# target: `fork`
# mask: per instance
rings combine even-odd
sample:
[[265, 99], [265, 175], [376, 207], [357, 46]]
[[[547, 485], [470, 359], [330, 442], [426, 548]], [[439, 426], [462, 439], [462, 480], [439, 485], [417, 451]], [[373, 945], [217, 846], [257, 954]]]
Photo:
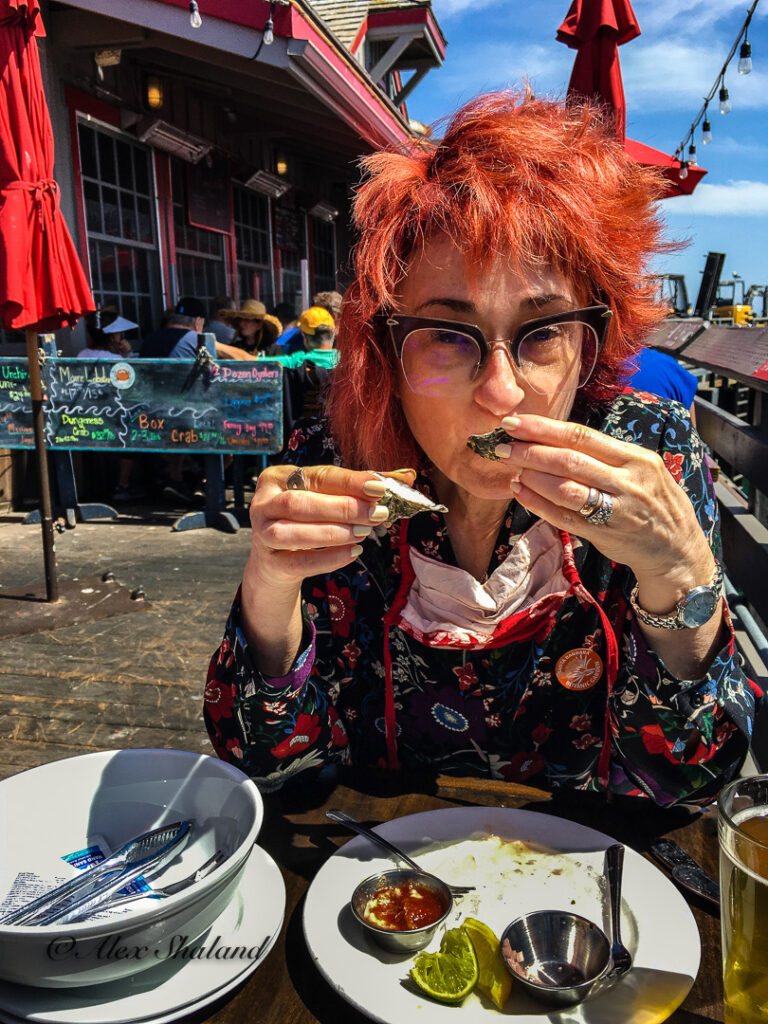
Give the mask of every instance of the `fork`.
[[[376, 832], [360, 823], [340, 809], [330, 809], [325, 813], [328, 818], [357, 833], [382, 847], [402, 860], [413, 869], [421, 873], [428, 873], [400, 849]], [[456, 886], [445, 883], [452, 896], [460, 896], [475, 890], [475, 886]]]
[[204, 878], [214, 870], [227, 857], [222, 850], [217, 850], [214, 855], [188, 876], [163, 887], [142, 889], [114, 896], [99, 905], [87, 905], [73, 916], [69, 918], [68, 923], [72, 923], [86, 919], [103, 910], [111, 910], [131, 903], [142, 898], [156, 898], [162, 900], [178, 893]]
[[612, 966], [608, 976], [618, 978], [624, 975], [632, 967], [633, 959], [631, 954], [621, 941], [620, 927], [621, 905], [621, 890], [624, 855], [624, 846], [620, 844], [613, 844], [606, 851], [604, 868], [607, 878], [611, 913], [612, 931], [611, 939], [612, 943], [611, 952]]

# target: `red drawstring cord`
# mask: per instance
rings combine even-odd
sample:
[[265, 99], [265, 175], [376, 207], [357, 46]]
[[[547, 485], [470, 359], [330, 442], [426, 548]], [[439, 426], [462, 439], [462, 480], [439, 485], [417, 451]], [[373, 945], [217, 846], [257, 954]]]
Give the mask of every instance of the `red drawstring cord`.
[[400, 521], [398, 545], [400, 557], [401, 582], [396, 595], [391, 606], [384, 616], [383, 621], [385, 627], [384, 640], [385, 694], [385, 733], [388, 767], [392, 770], [397, 770], [401, 767], [397, 750], [397, 735], [391, 655], [389, 641], [390, 628], [395, 625], [407, 600], [408, 593], [415, 577], [408, 552], [407, 535], [407, 518]]
[[[578, 574], [571, 554], [564, 559], [563, 572], [577, 595], [595, 606], [600, 616], [605, 637], [606, 651], [606, 710], [603, 743], [598, 763], [598, 779], [607, 792], [610, 778], [611, 731], [610, 720], [610, 700], [618, 673], [619, 642], [612, 625], [601, 604], [584, 586]], [[573, 551], [569, 535], [561, 531], [565, 552]]]

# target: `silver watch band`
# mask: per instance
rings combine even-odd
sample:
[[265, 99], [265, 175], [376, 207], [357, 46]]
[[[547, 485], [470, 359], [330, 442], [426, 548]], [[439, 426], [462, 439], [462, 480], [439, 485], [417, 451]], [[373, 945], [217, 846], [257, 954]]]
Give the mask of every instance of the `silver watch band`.
[[[682, 604], [687, 594], [680, 600], [671, 613], [665, 615], [648, 612], [639, 605], [637, 601], [640, 585], [636, 583], [630, 595], [630, 604], [634, 613], [639, 620], [648, 625], [659, 629], [674, 630], [686, 629], [686, 626], [682, 619]], [[715, 572], [711, 581], [707, 588], [715, 595], [719, 596], [722, 587], [723, 577], [723, 569], [720, 561], [715, 560]]]

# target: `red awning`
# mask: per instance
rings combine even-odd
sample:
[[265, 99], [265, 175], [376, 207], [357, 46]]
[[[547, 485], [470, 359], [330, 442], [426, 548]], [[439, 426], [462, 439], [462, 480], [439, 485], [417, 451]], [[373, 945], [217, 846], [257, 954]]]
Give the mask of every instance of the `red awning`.
[[0, 263], [0, 326], [11, 328], [35, 327], [39, 331], [53, 330], [65, 324], [73, 325], [83, 313], [95, 308], [88, 283], [59, 207], [59, 188], [53, 179], [54, 157], [53, 133], [43, 88], [36, 34], [44, 34], [37, 0], [0, 0], [0, 247], [5, 257]]
[[567, 96], [603, 103], [615, 112], [617, 134], [629, 155], [644, 165], [661, 168], [667, 183], [667, 188], [662, 198], [692, 193], [698, 183], [707, 171], [697, 166], [689, 166], [687, 177], [680, 178], [681, 163], [663, 152], [625, 137], [626, 109], [618, 52], [618, 47], [640, 35], [640, 29], [629, 0], [573, 0], [565, 20], [558, 29], [557, 40], [577, 50]]
[[662, 169], [667, 185], [667, 189], [661, 198], [667, 198], [679, 195], [691, 194], [707, 171], [697, 165], [687, 165], [687, 177], [680, 178], [681, 162], [668, 154], [635, 140], [626, 137], [624, 144], [625, 149], [628, 154], [640, 163], [647, 166], [656, 166]]

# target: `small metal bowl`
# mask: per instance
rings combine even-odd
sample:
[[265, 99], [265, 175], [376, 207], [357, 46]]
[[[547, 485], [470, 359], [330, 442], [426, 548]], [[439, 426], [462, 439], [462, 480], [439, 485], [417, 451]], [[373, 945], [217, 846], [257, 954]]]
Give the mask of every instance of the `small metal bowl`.
[[501, 955], [509, 972], [529, 992], [541, 1001], [553, 1006], [568, 1006], [577, 1004], [586, 998], [597, 981], [604, 977], [611, 967], [611, 948], [607, 936], [596, 924], [581, 916], [568, 912], [545, 910], [525, 915], [512, 922], [503, 933], [500, 946]]
[[[353, 914], [365, 931], [369, 935], [383, 948], [391, 952], [409, 952], [421, 949], [429, 943], [437, 929], [450, 913], [453, 907], [453, 899], [447, 886], [438, 878], [426, 872], [418, 872], [411, 869], [392, 869], [371, 876], [360, 882], [353, 892], [350, 903]], [[396, 930], [384, 928], [366, 920], [363, 914], [368, 901], [379, 890], [388, 886], [402, 884], [408, 882], [416, 882], [431, 889], [439, 899], [444, 908], [442, 915], [432, 923], [417, 929], [403, 930]]]

